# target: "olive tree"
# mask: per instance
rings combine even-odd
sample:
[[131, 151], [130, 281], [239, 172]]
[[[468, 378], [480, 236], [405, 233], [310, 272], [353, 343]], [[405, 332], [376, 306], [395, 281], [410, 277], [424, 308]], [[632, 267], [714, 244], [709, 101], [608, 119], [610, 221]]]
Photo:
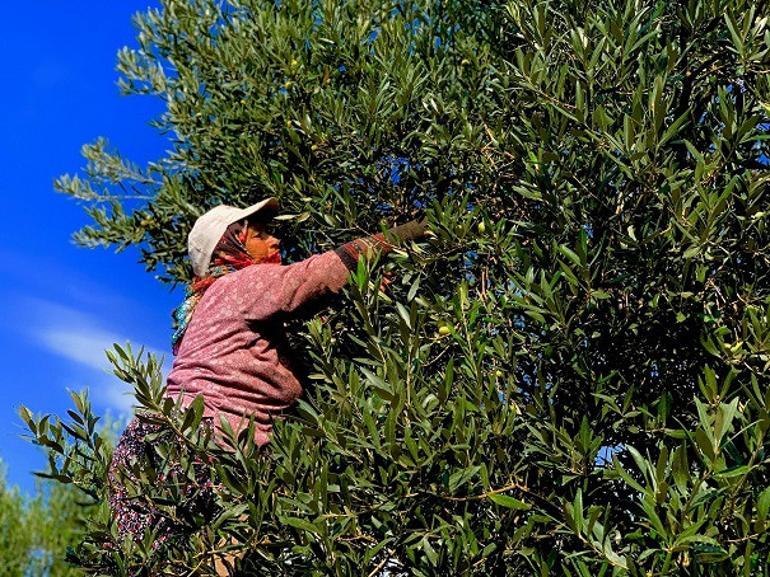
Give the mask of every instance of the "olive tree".
[[[220, 203], [246, 205], [270, 194], [280, 199], [284, 212], [278, 232], [292, 261], [415, 216], [427, 216], [432, 235], [379, 260], [360, 262], [343, 294], [318, 316], [291, 321], [295, 355], [305, 368], [305, 393], [292, 415], [277, 424], [269, 449], [256, 449], [248, 434], [229, 434], [230, 448], [219, 447], [199, 429], [200, 403], [179, 415], [165, 399], [159, 359], [118, 346], [109, 353], [117, 375], [135, 387], [137, 404], [163, 425], [155, 450], [190, 469], [195, 458], [213, 458], [218, 508], [213, 518], [179, 518], [186, 536], [153, 549], [151, 532], [142, 543], [118, 542], [106, 506], [105, 470], [110, 456], [84, 395], [69, 418], [46, 421], [23, 413], [37, 441], [48, 446], [55, 478], [76, 483], [101, 506], [98, 520], [73, 559], [93, 575], [210, 574], [212, 556], [231, 554], [242, 574], [297, 575], [768, 575], [770, 290], [767, 128], [770, 123], [770, 5], [743, 0], [511, 0], [507, 2], [441, 1], [162, 0], [160, 8], [136, 15], [137, 45], [118, 54], [122, 91], [162, 99], [166, 109], [153, 123], [168, 139], [168, 154], [143, 168], [129, 161], [103, 139], [82, 148], [87, 163], [81, 173], [59, 177], [56, 188], [82, 202], [92, 221], [74, 235], [82, 246], [136, 247], [159, 281], [178, 285], [192, 278], [185, 252], [186, 233], [199, 214]], [[136, 481], [135, 493], [177, 518], [183, 493], [145, 468]], [[386, 272], [396, 276], [385, 292], [378, 282]]]

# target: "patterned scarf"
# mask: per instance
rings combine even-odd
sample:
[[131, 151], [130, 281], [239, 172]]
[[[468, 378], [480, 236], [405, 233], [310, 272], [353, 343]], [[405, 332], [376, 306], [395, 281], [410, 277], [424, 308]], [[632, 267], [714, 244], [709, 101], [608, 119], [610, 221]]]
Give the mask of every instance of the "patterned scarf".
[[245, 243], [247, 236], [247, 221], [243, 220], [232, 224], [228, 227], [214, 250], [208, 275], [204, 277], [195, 277], [186, 288], [184, 301], [172, 313], [172, 352], [175, 357], [178, 353], [179, 347], [197, 305], [208, 288], [220, 277], [254, 264], [267, 263], [281, 264], [280, 252], [261, 260], [255, 260], [246, 250]]

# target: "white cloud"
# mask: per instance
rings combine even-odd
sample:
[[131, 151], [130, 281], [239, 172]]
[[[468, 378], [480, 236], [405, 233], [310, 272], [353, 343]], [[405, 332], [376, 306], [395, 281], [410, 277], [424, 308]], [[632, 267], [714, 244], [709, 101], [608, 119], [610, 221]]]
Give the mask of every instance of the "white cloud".
[[121, 413], [131, 413], [133, 405], [135, 404], [135, 399], [133, 395], [133, 388], [128, 384], [117, 379], [106, 383], [102, 386], [94, 389], [98, 394], [97, 400]]
[[[29, 312], [30, 322], [20, 331], [28, 338], [46, 350], [68, 360], [84, 370], [83, 374], [77, 375], [84, 385], [90, 385], [93, 400], [120, 412], [129, 412], [134, 401], [131, 386], [112, 375], [112, 366], [104, 351], [113, 349], [113, 344], [117, 343], [124, 347], [127, 342], [131, 344], [132, 351], [137, 354], [141, 345], [127, 336], [104, 328], [100, 324], [99, 320], [79, 310], [46, 300], [26, 296], [18, 304]], [[164, 357], [163, 376], [168, 375], [172, 361], [172, 355], [167, 352], [144, 346], [145, 354], [151, 353], [158, 358]]]
[[52, 352], [93, 369], [100, 369], [105, 370], [109, 368], [109, 363], [104, 351], [112, 348], [113, 343], [123, 343], [127, 340], [116, 334], [106, 332], [94, 327], [80, 326], [73, 327], [52, 325], [38, 329], [36, 336], [41, 344]]
[[[50, 294], [51, 288], [50, 279], [57, 278], [57, 292], [70, 300], [92, 308], [97, 307], [120, 309], [121, 308], [135, 309], [142, 304], [130, 300], [83, 274], [81, 270], [72, 268], [60, 260], [53, 259], [45, 255], [29, 254], [16, 250], [10, 250], [0, 246], [0, 274], [5, 277], [7, 286], [23, 287], [24, 293]], [[34, 262], [38, 265], [35, 271], [45, 271], [45, 274], [30, 274], [29, 262]], [[47, 303], [51, 306], [58, 307], [53, 303]]]

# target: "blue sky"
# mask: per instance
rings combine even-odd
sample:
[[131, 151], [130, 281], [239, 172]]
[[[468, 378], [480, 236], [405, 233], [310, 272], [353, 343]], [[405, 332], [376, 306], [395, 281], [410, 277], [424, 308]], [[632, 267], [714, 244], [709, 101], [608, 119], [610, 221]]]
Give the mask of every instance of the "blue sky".
[[63, 414], [71, 406], [67, 390], [89, 388], [97, 413], [126, 414], [131, 402], [118, 380], [109, 373], [103, 350], [115, 342], [144, 345], [169, 357], [170, 312], [181, 296], [181, 289], [172, 292], [138, 264], [139, 252], [133, 248], [116, 255], [112, 249], [80, 249], [70, 242], [70, 234], [89, 221], [76, 201], [53, 191], [52, 182], [59, 174], [78, 172], [83, 164], [79, 147], [103, 135], [128, 158], [141, 164], [161, 157], [168, 145], [148, 123], [162, 111], [162, 102], [150, 96], [121, 97], [117, 88], [116, 53], [123, 45], [136, 46], [131, 15], [157, 3], [150, 0], [93, 1], [64, 2], [40, 0], [29, 17], [15, 18], [0, 37], [0, 70], [2, 130], [0, 141], [0, 194], [3, 201], [0, 240], [0, 300], [5, 310], [0, 317], [0, 354], [4, 381], [0, 387], [0, 457], [6, 465], [8, 481], [29, 492], [33, 487], [32, 470], [44, 467], [43, 452], [20, 437], [25, 431], [16, 411], [22, 402], [35, 412]]

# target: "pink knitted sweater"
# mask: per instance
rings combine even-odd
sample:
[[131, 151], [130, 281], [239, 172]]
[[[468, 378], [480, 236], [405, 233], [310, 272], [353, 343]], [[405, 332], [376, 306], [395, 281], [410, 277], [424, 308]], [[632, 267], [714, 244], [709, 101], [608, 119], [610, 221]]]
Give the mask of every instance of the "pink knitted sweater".
[[167, 379], [167, 395], [175, 399], [182, 396], [182, 405], [187, 407], [199, 393], [204, 397], [204, 416], [214, 418], [215, 425], [219, 428], [219, 415], [224, 416], [237, 433], [248, 425], [248, 418], [253, 415], [256, 426], [256, 442], [262, 446], [269, 441], [273, 420], [294, 403], [302, 393], [302, 388], [292, 368], [282, 320], [319, 298], [330, 293], [338, 293], [346, 283], [355, 253], [349, 257], [338, 250], [315, 255], [291, 265], [257, 264], [223, 276], [208, 288], [195, 310]]

